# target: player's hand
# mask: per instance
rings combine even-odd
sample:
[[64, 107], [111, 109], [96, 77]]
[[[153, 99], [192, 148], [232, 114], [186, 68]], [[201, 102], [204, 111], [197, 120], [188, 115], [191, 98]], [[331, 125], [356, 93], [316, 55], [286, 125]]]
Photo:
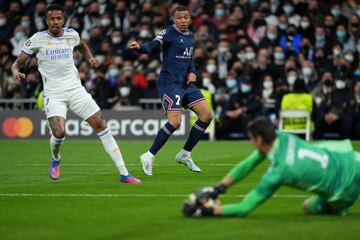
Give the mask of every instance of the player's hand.
[[191, 72], [191, 73], [188, 74], [187, 84], [189, 85], [195, 83], [196, 81], [196, 75], [195, 74]]
[[183, 205], [182, 211], [184, 216], [187, 217], [207, 217], [214, 216], [214, 210], [216, 206], [216, 204], [214, 200], [211, 200], [211, 204], [207, 205], [209, 206], [203, 205], [194, 204], [187, 202], [186, 201]]
[[100, 66], [100, 65], [97, 59], [93, 57], [94, 58], [90, 58], [88, 61], [91, 67], [95, 67], [95, 68]]
[[215, 199], [221, 194], [225, 193], [226, 189], [226, 187], [224, 184], [220, 184], [213, 187], [204, 187], [196, 191], [193, 195], [194, 196], [189, 195], [194, 198], [193, 201], [197, 203], [201, 203], [208, 200], [209, 199]]
[[25, 74], [18, 71], [14, 71], [13, 74], [14, 80], [16, 81], [20, 81], [21, 79], [25, 79], [26, 75]]
[[140, 49], [140, 44], [138, 42], [134, 41], [130, 43], [129, 46], [130, 49], [136, 50]]

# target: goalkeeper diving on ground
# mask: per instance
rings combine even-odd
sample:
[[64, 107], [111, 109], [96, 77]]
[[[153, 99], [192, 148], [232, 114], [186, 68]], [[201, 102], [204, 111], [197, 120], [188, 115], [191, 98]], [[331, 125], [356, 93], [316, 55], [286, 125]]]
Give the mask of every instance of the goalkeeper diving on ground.
[[[305, 200], [303, 205], [305, 214], [346, 215], [348, 208], [355, 203], [360, 193], [360, 152], [354, 152], [350, 140], [309, 143], [294, 135], [275, 130], [273, 125], [267, 118], [259, 117], [249, 123], [247, 132], [252, 144], [256, 149], [247, 157], [238, 164], [224, 177], [220, 183], [213, 187], [205, 187], [190, 195], [188, 201], [184, 203], [182, 211], [185, 217], [220, 216], [232, 216], [245, 217], [266, 200], [282, 185], [286, 185], [314, 193], [314, 195]], [[250, 173], [265, 159], [270, 159], [270, 166], [255, 188], [248, 193], [241, 202], [221, 205], [218, 199], [220, 194], [224, 194], [229, 187], [243, 179]]]

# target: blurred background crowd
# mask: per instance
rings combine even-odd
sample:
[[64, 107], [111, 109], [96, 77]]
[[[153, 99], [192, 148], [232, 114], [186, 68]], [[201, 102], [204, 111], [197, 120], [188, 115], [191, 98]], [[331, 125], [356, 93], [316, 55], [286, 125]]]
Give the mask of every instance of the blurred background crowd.
[[77, 30], [82, 39], [86, 40], [101, 65], [98, 69], [91, 69], [81, 55], [75, 52], [74, 61], [79, 70], [81, 81], [102, 109], [113, 109], [128, 106], [139, 105], [139, 99], [158, 98], [156, 87], [156, 79], [161, 67], [161, 51], [150, 55], [139, 55], [126, 48], [130, 41], [135, 40], [145, 42], [153, 39], [159, 31], [172, 23], [171, 17], [175, 8], [180, 4], [188, 6], [192, 17], [191, 29], [194, 33], [196, 45], [193, 55], [193, 60], [197, 69], [197, 86], [202, 88], [214, 111], [218, 139], [228, 139], [236, 133], [243, 133], [246, 122], [258, 115], [266, 115], [276, 123], [280, 109], [289, 104], [282, 102], [284, 94], [293, 93], [290, 105], [303, 105], [295, 101], [311, 101], [304, 107], [311, 112], [314, 126], [313, 136], [317, 139], [329, 137], [344, 138], [360, 138], [360, 1], [351, 0], [335, 1], [307, 0], [239, 0], [207, 1], [203, 0], [171, 1], [122, 0], [38, 1], [25, 0], [17, 1], [0, 1], [0, 98], [6, 99], [23, 98], [36, 98], [41, 91], [41, 77], [37, 70], [37, 63], [34, 56], [23, 70], [27, 78], [20, 82], [14, 81], [9, 67], [20, 53], [24, 41], [38, 31], [46, 29], [44, 19], [47, 5], [51, 3], [64, 4], [66, 17], [65, 26]]

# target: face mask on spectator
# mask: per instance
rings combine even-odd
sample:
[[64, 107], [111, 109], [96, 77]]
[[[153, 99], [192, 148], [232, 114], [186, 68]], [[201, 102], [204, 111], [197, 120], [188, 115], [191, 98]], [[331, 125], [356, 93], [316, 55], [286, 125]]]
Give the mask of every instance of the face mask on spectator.
[[216, 65], [212, 64], [208, 64], [206, 67], [206, 71], [209, 73], [214, 73], [216, 70]]
[[241, 52], [243, 53], [238, 53], [237, 56], [239, 60], [243, 63], [246, 62], [246, 53], [245, 53]]
[[128, 96], [130, 92], [130, 88], [128, 87], [121, 87], [120, 89], [120, 93], [122, 97], [127, 97]]
[[16, 37], [14, 38], [18, 41], [22, 40], [25, 36], [25, 33], [23, 32], [16, 32], [14, 37]]
[[237, 80], [235, 79], [228, 79], [227, 78], [226, 83], [227, 88], [231, 89], [236, 87], [237, 85]]
[[200, 38], [203, 40], [207, 39], [209, 35], [207, 32], [201, 32], [200, 34]]
[[263, 84], [263, 88], [266, 89], [273, 89], [273, 82], [268, 80], [266, 81], [264, 81]]
[[325, 41], [325, 35], [315, 35], [316, 41], [320, 42]]
[[92, 1], [93, 0], [81, 0], [81, 4], [84, 5], [86, 5]]
[[246, 59], [249, 61], [253, 60], [253, 58], [254, 60], [256, 56], [254, 52], [247, 52], [246, 55]]
[[105, 60], [105, 57], [102, 55], [97, 55], [95, 58], [98, 60], [99, 64], [103, 64]]
[[312, 72], [312, 69], [308, 67], [304, 67], [303, 69], [302, 67], [302, 72], [305, 77], [307, 77], [311, 76]]
[[111, 20], [108, 18], [105, 18], [101, 19], [101, 25], [105, 27], [109, 26], [111, 24]]
[[225, 10], [221, 8], [217, 8], [216, 10], [215, 8], [215, 16], [218, 17], [223, 17], [225, 14]]
[[339, 49], [335, 49], [333, 50], [333, 54], [335, 57], [339, 57], [341, 55], [341, 51]]
[[113, 44], [117, 44], [121, 42], [121, 37], [119, 36], [116, 36], [112, 37], [112, 42]]
[[357, 52], [359, 52], [360, 54], [360, 44], [356, 46]]
[[289, 85], [293, 85], [297, 77], [292, 75], [291, 75], [287, 77], [287, 81]]
[[355, 76], [359, 77], [360, 75], [360, 68], [356, 69], [356, 71], [354, 73]]
[[286, 31], [287, 25], [287, 24], [282, 23], [278, 23], [280, 24], [278, 25], [280, 29], [284, 31], [285, 29]]
[[294, 7], [291, 5], [285, 5], [283, 8], [283, 9], [286, 14], [290, 14], [294, 11]]
[[332, 85], [334, 84], [332, 80], [328, 79], [327, 79], [323, 81], [323, 84], [328, 87], [334, 86]]
[[22, 20], [24, 21], [21, 21], [20, 25], [22, 25], [20, 26], [26, 29], [30, 27], [30, 21], [26, 20]]
[[220, 53], [224, 53], [228, 51], [228, 48], [226, 47], [219, 47], [218, 49]]
[[307, 29], [310, 25], [310, 22], [306, 21], [301, 21], [300, 24], [303, 29]]
[[342, 40], [345, 38], [346, 34], [346, 32], [340, 31], [336, 31], [336, 34], [339, 39]]
[[358, 22], [355, 22], [351, 23], [351, 25], [353, 28], [357, 28], [359, 25], [359, 23]]
[[280, 52], [275, 52], [274, 55], [275, 60], [280, 61], [284, 60], [285, 58], [285, 57], [284, 53]]
[[211, 81], [210, 78], [203, 78], [202, 81], [202, 85], [206, 87], [209, 85], [210, 85]]
[[79, 29], [80, 28], [80, 24], [76, 23], [72, 23], [74, 24], [71, 24], [71, 27], [75, 29]]
[[40, 11], [38, 12], [37, 13], [38, 17], [42, 17], [41, 18], [45, 16], [46, 14], [46, 12], [44, 11]]
[[246, 84], [242, 83], [244, 84], [241, 84], [241, 92], [243, 93], [247, 93], [251, 92], [251, 85]]
[[331, 10], [331, 14], [335, 17], [336, 17], [340, 16], [341, 12], [341, 10], [339, 9], [334, 8], [332, 9]]
[[109, 74], [111, 77], [115, 77], [119, 76], [119, 72], [120, 73], [118, 69], [114, 68], [113, 68], [109, 70]]
[[75, 66], [79, 66], [81, 61], [80, 59], [76, 58], [74, 58], [74, 62]]
[[267, 33], [267, 38], [271, 40], [272, 41], [274, 41], [277, 37], [277, 35], [273, 33]]
[[0, 18], [0, 26], [4, 26], [6, 23], [6, 18]]
[[146, 38], [150, 35], [149, 34], [148, 30], [140, 30], [139, 34], [140, 38]]
[[335, 83], [336, 88], [339, 89], [343, 89], [347, 86], [346, 85], [345, 81], [341, 80], [336, 80]]
[[345, 59], [351, 63], [354, 61], [354, 56], [350, 54], [346, 54], [344, 57]]

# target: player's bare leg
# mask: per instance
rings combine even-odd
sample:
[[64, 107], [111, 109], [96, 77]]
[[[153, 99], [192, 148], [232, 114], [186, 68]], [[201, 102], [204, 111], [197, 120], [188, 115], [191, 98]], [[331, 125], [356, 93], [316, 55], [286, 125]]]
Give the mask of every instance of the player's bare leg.
[[177, 154], [175, 158], [177, 162], [185, 165], [192, 171], [196, 172], [200, 172], [202, 170], [196, 166], [192, 159], [191, 154], [193, 147], [197, 144], [200, 139], [202, 134], [203, 134], [210, 123], [212, 119], [212, 115], [207, 103], [204, 101], [202, 101], [192, 107], [191, 109], [199, 118], [194, 124], [190, 131], [190, 134], [187, 141], [184, 146], [182, 150]]
[[55, 117], [50, 117], [48, 120], [49, 126], [52, 132], [50, 140], [50, 147], [52, 155], [51, 161], [49, 169], [49, 175], [51, 179], [56, 180], [60, 177], [60, 150], [63, 143], [65, 139], [65, 120], [63, 117], [57, 116], [53, 116]]
[[121, 152], [115, 140], [102, 115], [100, 111], [99, 111], [94, 114], [85, 120], [89, 123], [89, 124], [95, 131], [99, 137], [106, 151], [112, 159], [118, 169], [120, 173], [120, 181], [126, 183], [138, 184], [142, 182], [130, 174], [127, 169], [123, 160]]

